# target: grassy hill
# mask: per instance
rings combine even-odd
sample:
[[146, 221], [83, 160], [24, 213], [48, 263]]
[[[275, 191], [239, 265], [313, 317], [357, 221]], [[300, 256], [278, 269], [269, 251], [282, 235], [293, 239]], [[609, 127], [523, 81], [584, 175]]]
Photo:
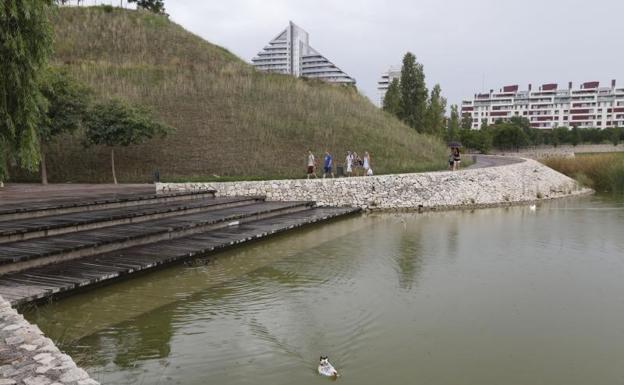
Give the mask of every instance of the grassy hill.
[[[281, 75], [260, 73], [231, 53], [196, 36], [164, 17], [143, 12], [99, 7], [64, 7], [54, 12], [53, 19], [55, 42], [53, 64], [67, 68], [73, 75], [92, 87], [102, 97], [114, 96], [149, 106], [166, 122], [178, 130], [168, 138], [116, 151], [119, 181], [149, 181], [154, 170], [159, 169], [163, 180], [207, 179], [213, 175], [236, 177], [297, 177], [303, 175], [306, 150], [310, 147], [319, 157], [326, 147], [341, 161], [346, 150], [370, 151], [377, 174], [444, 168], [445, 148], [439, 140], [418, 134], [394, 118], [382, 112], [355, 90]], [[48, 153], [48, 170], [51, 181], [110, 181], [108, 152], [105, 148], [83, 149], [80, 138], [64, 137], [52, 145]]]

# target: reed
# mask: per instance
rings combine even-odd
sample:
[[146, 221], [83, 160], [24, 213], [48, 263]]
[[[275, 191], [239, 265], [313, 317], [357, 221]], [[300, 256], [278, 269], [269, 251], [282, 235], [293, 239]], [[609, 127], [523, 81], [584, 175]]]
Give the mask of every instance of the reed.
[[588, 154], [578, 155], [573, 158], [550, 158], [543, 161], [547, 166], [574, 178], [583, 184], [599, 192], [605, 192], [624, 193], [624, 153], [596, 153], [594, 154]]
[[[231, 177], [298, 177], [304, 175], [305, 156], [309, 147], [319, 157], [328, 148], [341, 163], [347, 150], [371, 153], [376, 173], [412, 172], [445, 168], [445, 147], [439, 139], [417, 133], [393, 117], [377, 108], [366, 98], [354, 89], [280, 75], [260, 73], [225, 49], [207, 42], [164, 17], [145, 12], [97, 7], [65, 7], [57, 10], [53, 18], [55, 37], [54, 65], [66, 68], [76, 77], [94, 88], [101, 97], [114, 96], [151, 107], [164, 122], [176, 128], [176, 132], [164, 140], [154, 140], [144, 145], [116, 150], [119, 180], [126, 182], [149, 181], [157, 168], [165, 181], [216, 175]], [[104, 148], [82, 149], [82, 137], [62, 137], [48, 149], [48, 173], [52, 181], [104, 182], [109, 180], [108, 152]], [[23, 179], [35, 177], [22, 174]]]

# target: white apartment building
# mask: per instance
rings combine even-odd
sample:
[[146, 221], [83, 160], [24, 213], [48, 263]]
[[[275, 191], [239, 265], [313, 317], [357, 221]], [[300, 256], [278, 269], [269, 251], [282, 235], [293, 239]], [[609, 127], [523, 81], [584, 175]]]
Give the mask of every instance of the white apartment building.
[[400, 67], [395, 67], [393, 66], [387, 71], [382, 74], [381, 78], [378, 82], [377, 91], [378, 89], [378, 100], [379, 106], [383, 106], [383, 102], [388, 88], [393, 79], [399, 79], [400, 77], [401, 71]]
[[516, 116], [525, 117], [530, 121], [532, 127], [543, 129], [550, 129], [560, 126], [587, 128], [606, 128], [614, 126], [624, 127], [624, 88], [616, 88], [616, 81], [612, 80], [610, 87], [600, 87], [600, 83], [596, 81], [582, 83], [579, 89], [573, 89], [571, 81], [566, 89], [558, 89], [558, 84], [554, 83], [544, 84], [534, 91], [530, 83], [527, 91], [519, 91], [518, 85], [507, 86], [496, 92], [492, 90], [488, 93], [475, 94], [473, 100], [463, 100], [461, 108], [462, 116], [470, 116], [472, 120], [472, 128], [476, 129], [480, 128], [483, 120], [490, 124]]
[[353, 84], [357, 82], [309, 45], [309, 36], [307, 32], [290, 21], [288, 27], [268, 43], [252, 60], [253, 66], [262, 71], [289, 74], [294, 76], [318, 79], [332, 83], [343, 84]]

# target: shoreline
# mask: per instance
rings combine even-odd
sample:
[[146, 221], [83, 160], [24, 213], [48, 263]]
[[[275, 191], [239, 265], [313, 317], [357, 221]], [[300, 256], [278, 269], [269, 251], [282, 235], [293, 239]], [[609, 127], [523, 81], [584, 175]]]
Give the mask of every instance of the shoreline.
[[242, 196], [265, 195], [268, 201], [315, 201], [320, 206], [339, 207], [346, 206], [357, 207], [367, 211], [390, 210], [414, 211], [459, 210], [529, 204], [549, 199], [592, 194], [593, 190], [583, 187], [576, 181], [534, 160], [520, 157], [490, 156], [479, 155], [476, 164], [472, 167], [456, 171], [441, 171], [406, 174], [396, 174], [362, 177], [315, 179], [303, 179], [202, 183], [156, 183], [157, 193], [199, 191], [209, 189], [216, 190], [217, 196]]

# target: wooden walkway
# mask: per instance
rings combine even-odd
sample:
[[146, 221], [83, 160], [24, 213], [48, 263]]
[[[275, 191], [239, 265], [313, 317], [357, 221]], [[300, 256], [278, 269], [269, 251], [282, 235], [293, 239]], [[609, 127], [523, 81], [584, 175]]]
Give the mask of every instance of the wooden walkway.
[[0, 294], [14, 305], [37, 301], [73, 290], [118, 279], [130, 274], [209, 254], [219, 250], [262, 238], [296, 228], [352, 213], [358, 210], [347, 208], [315, 208], [310, 210], [278, 216], [249, 223], [184, 237], [92, 256], [71, 261], [31, 269], [21, 272], [9, 274], [0, 277]]
[[52, 216], [47, 216], [13, 220], [9, 221], [0, 221], [0, 243], [37, 238], [47, 236], [111, 226], [128, 223], [134, 223], [174, 216], [181, 213], [188, 214], [204, 211], [216, 208], [234, 207], [264, 200], [259, 197], [241, 197], [237, 198], [225, 198], [185, 200], [165, 205], [161, 203], [140, 205], [128, 207], [90, 211], [77, 212]]
[[[10, 195], [5, 189], [0, 195], [0, 295], [16, 306], [83, 288], [113, 281], [137, 272], [156, 268], [202, 255], [298, 227], [354, 213], [360, 210], [348, 208], [318, 208], [311, 202], [266, 202], [263, 197], [215, 198], [212, 191], [155, 195], [141, 185], [122, 188], [104, 186], [101, 190], [90, 186], [51, 189], [46, 191], [28, 192], [26, 187], [22, 186], [23, 198], [19, 199], [19, 189], [14, 188]], [[43, 198], [50, 191], [54, 191], [47, 200]], [[62, 198], [63, 191], [69, 195]]]
[[48, 203], [77, 201], [85, 199], [107, 199], [125, 196], [155, 194], [155, 186], [150, 184], [55, 184], [43, 185], [37, 184], [7, 183], [4, 188], [0, 188], [0, 208], [6, 204], [34, 204], [38, 202]]

